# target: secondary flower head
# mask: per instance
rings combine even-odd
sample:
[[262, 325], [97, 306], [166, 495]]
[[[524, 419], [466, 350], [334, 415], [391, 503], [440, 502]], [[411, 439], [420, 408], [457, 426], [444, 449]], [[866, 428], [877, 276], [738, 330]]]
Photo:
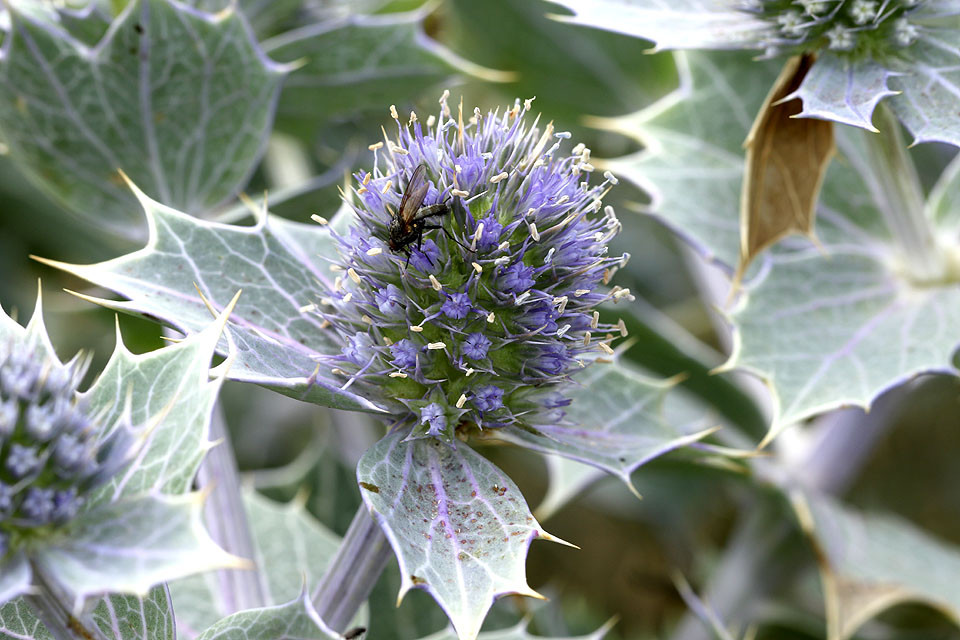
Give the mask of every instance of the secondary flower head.
[[[511, 109], [483, 114], [477, 109], [467, 121], [450, 111], [445, 91], [438, 114], [421, 123], [413, 113], [405, 124], [391, 108], [398, 127], [396, 139], [376, 144], [373, 171], [357, 175], [356, 226], [336, 237], [342, 261], [333, 287], [325, 293], [318, 312], [341, 334], [345, 348], [329, 362], [345, 383], [409, 418], [416, 434], [451, 438], [457, 426], [501, 427], [512, 423], [529, 428], [563, 419], [556, 396], [573, 374], [598, 356], [611, 353], [610, 341], [625, 332], [622, 325], [601, 324], [594, 308], [603, 301], [630, 299], [629, 290], [605, 287], [614, 272], [629, 256], [608, 257], [608, 244], [621, 227], [611, 208], [601, 206], [602, 195], [617, 180], [611, 175], [591, 188], [590, 151], [581, 143], [565, 154], [559, 150], [569, 134], [527, 120], [530, 102], [516, 102]], [[413, 173], [422, 165], [428, 187], [422, 205], [448, 204], [426, 220], [422, 236], [391, 252], [390, 227]]]
[[38, 356], [39, 350], [25, 343], [0, 343], [0, 558], [18, 544], [72, 519], [78, 512], [88, 491], [107, 480], [128, 460], [130, 440], [125, 429], [118, 428], [106, 441], [98, 441], [100, 430], [77, 399], [76, 389], [84, 367], [62, 365]]
[[809, 52], [826, 49], [852, 56], [879, 59], [898, 54], [898, 50], [913, 44], [919, 33], [918, 25], [913, 23], [911, 18], [921, 4], [918, 0], [754, 0], [745, 10], [767, 22], [769, 29], [759, 43], [770, 54]]

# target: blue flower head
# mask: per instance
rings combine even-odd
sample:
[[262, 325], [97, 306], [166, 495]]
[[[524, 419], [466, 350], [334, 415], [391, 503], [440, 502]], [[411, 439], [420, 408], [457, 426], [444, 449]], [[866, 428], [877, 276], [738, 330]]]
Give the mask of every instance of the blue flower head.
[[83, 372], [81, 368], [61, 365], [38, 355], [39, 351], [30, 345], [18, 343], [0, 344], [0, 448], [5, 454], [0, 465], [0, 558], [8, 552], [12, 540], [29, 540], [31, 536], [72, 519], [82, 506], [85, 494], [108, 479], [130, 460], [133, 441], [126, 429], [119, 428], [101, 442], [97, 440], [101, 432], [76, 396], [76, 389]]
[[[590, 150], [581, 144], [564, 153], [560, 148], [569, 135], [528, 121], [529, 101], [492, 113], [475, 112], [468, 121], [451, 113], [445, 92], [437, 115], [422, 123], [415, 117], [398, 125], [395, 138], [376, 148], [373, 171], [357, 175], [355, 206], [358, 221], [349, 232], [336, 235], [342, 274], [323, 296], [317, 312], [341, 335], [343, 354], [331, 357], [330, 367], [358, 392], [389, 408], [413, 427], [413, 436], [452, 437], [456, 428], [516, 426], [532, 430], [562, 418], [570, 375], [610, 352], [610, 341], [622, 334], [621, 325], [602, 324], [594, 308], [603, 301], [631, 300], [628, 290], [608, 286], [610, 277], [629, 256], [608, 257], [608, 244], [621, 227], [611, 208], [601, 206], [602, 197], [615, 180], [611, 175], [591, 187]], [[421, 207], [446, 203], [412, 243], [391, 252], [389, 228], [414, 171], [422, 165], [428, 185]]]

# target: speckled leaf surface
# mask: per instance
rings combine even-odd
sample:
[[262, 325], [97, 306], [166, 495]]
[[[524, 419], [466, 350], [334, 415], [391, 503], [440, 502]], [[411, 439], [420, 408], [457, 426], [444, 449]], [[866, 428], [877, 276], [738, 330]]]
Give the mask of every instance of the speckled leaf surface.
[[[300, 310], [319, 299], [322, 290], [317, 282], [332, 283], [326, 257], [335, 255], [329, 230], [315, 224], [300, 224], [269, 216], [254, 226], [242, 227], [205, 222], [171, 209], [137, 192], [150, 227], [150, 237], [144, 249], [110, 261], [91, 265], [51, 264], [130, 299], [124, 302], [97, 301], [112, 308], [156, 318], [187, 334], [197, 333], [209, 323], [211, 315], [197, 291], [197, 287], [217, 311], [222, 310], [239, 290], [243, 292], [226, 328], [234, 339], [236, 358], [227, 372], [229, 378], [263, 385], [302, 400], [343, 409], [377, 410], [369, 401], [339, 388], [343, 383], [335, 380], [327, 367], [318, 367], [317, 356], [341, 352], [331, 333], [322, 328], [319, 317]], [[218, 352], [227, 352], [227, 340], [221, 337]]]
[[402, 582], [400, 597], [413, 588], [426, 589], [447, 613], [461, 640], [474, 640], [493, 601], [503, 594], [538, 595], [526, 584], [525, 559], [530, 542], [537, 537], [550, 538], [531, 514], [516, 484], [504, 473], [465, 444], [458, 442], [455, 447], [435, 439], [404, 441], [405, 431], [396, 431], [383, 438], [365, 453], [358, 466], [357, 475], [364, 501], [382, 527], [397, 556]]
[[14, 157], [36, 183], [73, 210], [114, 233], [128, 237], [141, 236], [142, 224], [134, 199], [116, 174], [121, 168], [154, 197], [196, 215], [236, 193], [251, 172], [265, 142], [285, 69], [265, 58], [243, 18], [234, 10], [209, 15], [166, 0], [137, 0], [128, 5], [96, 46], [90, 48], [54, 26], [17, 13], [11, 35], [4, 40], [0, 68], [0, 130]]
[[51, 640], [54, 638], [47, 630], [36, 616], [26, 601], [21, 598], [17, 598], [0, 606], [0, 636], [6, 640]]
[[112, 640], [175, 640], [177, 636], [171, 599], [165, 584], [152, 588], [146, 598], [141, 599], [134, 596], [114, 595], [101, 599], [92, 615], [99, 628]]
[[889, 608], [904, 602], [924, 602], [942, 611], [960, 625], [960, 592], [957, 588], [957, 577], [960, 573], [960, 549], [941, 541], [907, 521], [894, 516], [861, 512], [823, 496], [808, 495], [795, 501], [800, 519], [815, 545], [822, 553], [821, 575], [826, 603], [829, 636], [843, 640], [851, 638], [864, 623]]
[[309, 596], [305, 593], [297, 599], [285, 605], [242, 611], [229, 616], [219, 621], [199, 636], [200, 640], [259, 640], [268, 638], [272, 640], [331, 640], [342, 637], [326, 627], [317, 615], [310, 601]]
[[688, 425], [667, 423], [662, 415], [662, 402], [671, 385], [644, 376], [626, 363], [608, 364], [593, 364], [588, 370], [573, 377], [577, 385], [570, 395], [573, 401], [567, 409], [567, 424], [539, 427], [539, 434], [511, 426], [494, 432], [491, 437], [504, 439], [530, 449], [559, 455], [592, 465], [617, 476], [629, 485], [631, 472], [643, 464], [674, 449], [687, 445], [706, 436], [710, 431], [697, 422], [695, 431]]
[[767, 24], [737, 9], [735, 4], [727, 0], [550, 0], [574, 12], [574, 16], [554, 16], [563, 20], [586, 26], [600, 28], [653, 41], [658, 49], [733, 49], [757, 47], [762, 37]]

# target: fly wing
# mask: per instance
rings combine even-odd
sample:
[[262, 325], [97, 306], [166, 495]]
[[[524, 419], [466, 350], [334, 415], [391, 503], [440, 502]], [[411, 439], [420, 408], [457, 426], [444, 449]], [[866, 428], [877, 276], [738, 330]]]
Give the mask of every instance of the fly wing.
[[403, 194], [397, 215], [404, 223], [409, 224], [421, 207], [430, 186], [425, 179], [425, 172], [424, 165], [422, 164], [416, 168], [411, 177]]

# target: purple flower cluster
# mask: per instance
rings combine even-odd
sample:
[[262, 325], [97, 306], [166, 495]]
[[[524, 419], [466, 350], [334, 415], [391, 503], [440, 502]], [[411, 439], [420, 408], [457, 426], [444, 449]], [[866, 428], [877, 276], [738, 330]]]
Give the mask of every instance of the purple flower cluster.
[[76, 389], [84, 367], [65, 366], [38, 356], [39, 350], [21, 343], [0, 343], [0, 557], [5, 555], [13, 538], [23, 539], [39, 528], [63, 523], [73, 518], [81, 507], [86, 492], [108, 479], [127, 461], [130, 441], [124, 429], [117, 429], [112, 436], [98, 443], [99, 430], [77, 399]]
[[[612, 351], [609, 343], [626, 332], [622, 325], [601, 324], [595, 307], [603, 301], [632, 300], [628, 290], [607, 286], [611, 276], [630, 256], [608, 257], [608, 244], [621, 227], [611, 208], [600, 203], [615, 178], [608, 173], [603, 182], [589, 187], [590, 152], [582, 143], [563, 155], [559, 149], [570, 134], [526, 122], [530, 101], [484, 115], [477, 109], [467, 121], [449, 110], [446, 91], [440, 102], [440, 112], [422, 124], [413, 113], [405, 124], [391, 107], [398, 126], [397, 136], [376, 145], [373, 172], [358, 174], [354, 206], [359, 222], [345, 234], [335, 235], [342, 262], [331, 267], [339, 274], [316, 310], [341, 336], [345, 348], [328, 363], [344, 384], [409, 417], [417, 434], [451, 438], [458, 427], [500, 427], [511, 424], [531, 428], [564, 419], [558, 395], [573, 373]], [[429, 219], [444, 228], [429, 230], [405, 252], [389, 249], [389, 226], [413, 172], [424, 165], [429, 188], [422, 206], [447, 202], [449, 213]]]

